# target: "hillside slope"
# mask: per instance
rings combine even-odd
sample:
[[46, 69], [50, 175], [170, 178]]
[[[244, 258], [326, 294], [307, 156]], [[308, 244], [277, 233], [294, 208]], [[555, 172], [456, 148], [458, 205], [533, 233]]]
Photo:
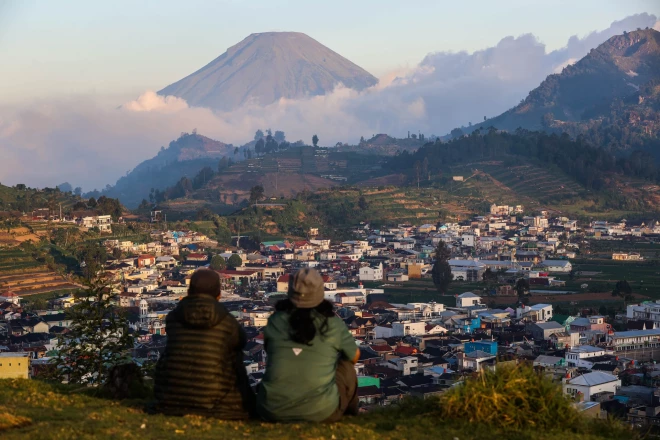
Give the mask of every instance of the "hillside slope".
[[197, 71], [159, 91], [160, 95], [173, 95], [185, 99], [190, 105], [212, 108], [225, 111], [235, 109], [247, 103], [253, 103], [259, 105], [268, 105], [282, 98], [292, 99], [325, 94], [340, 83], [347, 87], [360, 90], [376, 84], [378, 80], [363, 69], [306, 35], [295, 32], [269, 32], [252, 34], [237, 44], [229, 48], [225, 53]]
[[134, 208], [144, 199], [148, 199], [151, 189], [164, 189], [175, 184], [184, 176], [192, 177], [201, 169], [206, 166], [216, 169], [219, 161], [224, 156], [233, 157], [234, 146], [195, 133], [191, 134], [183, 133], [177, 140], [170, 142], [168, 149], [162, 148], [156, 156], [139, 164], [129, 173], [118, 180], [115, 185], [103, 191], [102, 194], [111, 197], [120, 199], [122, 203], [130, 208]]
[[[660, 128], [657, 102], [652, 99], [645, 102], [644, 94], [649, 95], [648, 88], [660, 80], [660, 32], [650, 28], [612, 37], [576, 63], [565, 67], [561, 73], [550, 75], [519, 104], [501, 115], [463, 131], [472, 131], [480, 127], [492, 126], [502, 130], [512, 131], [519, 127], [532, 130], [543, 129], [554, 129], [579, 134], [597, 126], [628, 125], [628, 130], [637, 131], [641, 137], [657, 138]], [[641, 104], [650, 111], [642, 113], [642, 120], [630, 113], [640, 111], [632, 107]], [[637, 141], [641, 146], [644, 141]]]
[[437, 400], [410, 401], [400, 405], [394, 405], [388, 409], [346, 419], [334, 425], [305, 423], [285, 424], [274, 424], [257, 421], [243, 422], [230, 422], [193, 416], [181, 417], [168, 417], [161, 415], [148, 415], [143, 412], [144, 402], [137, 400], [118, 402], [90, 396], [78, 389], [44, 383], [37, 380], [0, 380], [0, 436], [5, 440], [33, 438], [44, 439], [179, 439], [183, 438], [200, 439], [254, 438], [263, 439], [313, 438], [378, 440], [399, 439], [442, 439], [481, 440], [496, 438], [513, 438], [533, 440], [590, 440], [628, 438], [637, 438], [634, 433], [617, 424], [596, 420], [581, 427], [556, 425], [556, 429], [546, 430], [533, 429], [533, 419], [529, 424], [530, 428], [522, 432], [503, 432], [490, 426], [459, 420], [442, 420], [437, 417]]

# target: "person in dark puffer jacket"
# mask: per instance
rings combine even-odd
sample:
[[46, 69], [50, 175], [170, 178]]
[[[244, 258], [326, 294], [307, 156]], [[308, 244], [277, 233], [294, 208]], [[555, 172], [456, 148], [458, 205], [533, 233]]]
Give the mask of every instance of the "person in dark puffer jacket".
[[247, 419], [254, 413], [255, 397], [250, 387], [243, 361], [243, 348], [247, 342], [242, 328], [236, 320], [218, 300], [220, 296], [220, 278], [217, 272], [207, 269], [200, 269], [194, 273], [191, 279], [188, 294], [166, 318], [167, 345], [155, 368], [155, 410], [170, 415], [180, 415], [193, 414], [231, 420]]

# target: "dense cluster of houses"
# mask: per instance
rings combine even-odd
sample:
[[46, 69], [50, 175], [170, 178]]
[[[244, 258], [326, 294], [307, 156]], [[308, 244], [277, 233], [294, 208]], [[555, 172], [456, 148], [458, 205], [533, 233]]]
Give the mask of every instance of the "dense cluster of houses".
[[[358, 397], [364, 409], [395, 403], [406, 396], [428, 397], [438, 395], [458, 383], [484, 370], [506, 365], [529, 363], [560, 383], [565, 394], [574, 398], [580, 408], [599, 417], [607, 413], [624, 413], [636, 423], [658, 423], [655, 408], [660, 407], [656, 385], [660, 385], [660, 371], [652, 360], [660, 357], [660, 302], [629, 305], [626, 316], [620, 316], [628, 330], [614, 332], [612, 324], [600, 315], [568, 316], [554, 314], [551, 304], [520, 305], [515, 308], [494, 309], [484, 305], [482, 297], [469, 291], [455, 297], [455, 304], [421, 303], [391, 304], [381, 291], [359, 287], [347, 293], [331, 284], [325, 297], [335, 304], [337, 314], [344, 320], [354, 337], [361, 354], [356, 370], [359, 377]], [[76, 300], [67, 297], [53, 303], [50, 310], [27, 313], [22, 309], [18, 295], [5, 293], [0, 296], [0, 377], [23, 377], [38, 376], [40, 368], [57, 349], [57, 338], [65, 335], [71, 323], [64, 310]], [[166, 338], [164, 319], [180, 297], [185, 296], [185, 282], [179, 285], [166, 281], [151, 290], [143, 292], [121, 292], [118, 302], [128, 313], [136, 343], [131, 356], [140, 363], [157, 361], [165, 346]], [[244, 349], [245, 366], [255, 387], [263, 376], [266, 358], [264, 349], [263, 329], [274, 310], [272, 298], [244, 298], [228, 293], [222, 300], [246, 331], [248, 342]], [[277, 280], [283, 284], [289, 282], [280, 275]]]
[[[546, 212], [536, 216], [521, 216], [522, 206], [492, 206], [489, 214], [458, 223], [411, 225], [375, 229], [364, 223], [355, 229], [355, 239], [336, 244], [312, 231], [306, 241], [277, 240], [260, 243], [260, 250], [250, 252], [234, 247], [222, 247], [201, 233], [190, 231], [152, 231], [150, 243], [108, 240], [105, 247], [131, 257], [107, 261], [106, 272], [117, 285], [117, 305], [126, 311], [136, 343], [131, 356], [140, 363], [157, 361], [166, 343], [165, 317], [187, 293], [190, 277], [197, 268], [210, 266], [215, 255], [222, 255], [223, 267], [215, 267], [222, 280], [221, 300], [244, 328], [249, 339], [244, 351], [246, 369], [254, 386], [262, 379], [265, 362], [263, 331], [278, 299], [285, 296], [292, 274], [301, 267], [314, 267], [323, 275], [326, 300], [332, 302], [354, 337], [361, 354], [356, 368], [359, 378], [359, 398], [363, 408], [392, 404], [407, 396], [431, 397], [486, 369], [494, 369], [501, 365], [527, 363], [553, 377], [584, 411], [600, 416], [605, 412], [624, 414], [634, 423], [660, 423], [660, 392], [655, 392], [660, 376], [653, 361], [660, 357], [660, 301], [630, 305], [616, 323], [621, 331], [614, 330], [613, 322], [588, 310], [578, 316], [555, 315], [551, 304], [524, 305], [500, 309], [487, 306], [481, 294], [462, 292], [451, 305], [430, 302], [391, 303], [380, 284], [399, 283], [430, 276], [435, 246], [442, 240], [452, 251], [449, 263], [456, 282], [481, 280], [486, 271], [514, 279], [525, 277], [531, 285], [562, 285], [552, 274], [571, 272], [570, 258], [580, 249], [569, 240], [578, 229], [577, 222], [566, 218], [549, 218]], [[17, 295], [8, 292], [0, 293], [0, 377], [38, 376], [38, 367], [57, 351], [57, 337], [65, 336], [71, 323], [64, 311], [76, 302], [72, 295], [51, 301], [49, 310], [25, 312]], [[614, 236], [627, 228], [595, 222], [581, 232], [602, 237]], [[510, 285], [496, 291], [498, 295], [516, 295]]]

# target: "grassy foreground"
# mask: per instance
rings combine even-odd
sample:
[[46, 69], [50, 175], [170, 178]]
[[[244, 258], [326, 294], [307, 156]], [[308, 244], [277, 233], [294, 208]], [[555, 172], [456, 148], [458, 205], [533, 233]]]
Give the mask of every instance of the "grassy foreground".
[[[5, 440], [30, 438], [39, 439], [167, 439], [188, 438], [201, 439], [246, 438], [365, 439], [458, 439], [462, 440], [503, 438], [508, 439], [553, 440], [632, 439], [637, 436], [621, 424], [615, 422], [588, 420], [566, 413], [565, 407], [556, 415], [566, 417], [553, 417], [554, 408], [526, 408], [538, 412], [537, 417], [542, 420], [554, 419], [551, 427], [530, 420], [529, 424], [520, 426], [513, 423], [499, 423], [493, 420], [478, 421], [465, 415], [464, 410], [458, 409], [454, 415], [456, 400], [409, 400], [404, 403], [357, 417], [348, 418], [334, 425], [310, 424], [273, 424], [256, 421], [244, 422], [228, 422], [198, 417], [168, 417], [160, 415], [147, 415], [141, 410], [144, 402], [135, 400], [118, 402], [91, 396], [87, 392], [64, 386], [50, 384], [34, 380], [0, 380], [0, 438]], [[500, 391], [498, 384], [489, 396], [484, 396], [479, 405], [493, 406], [491, 412], [506, 411], [505, 407], [492, 401], [492, 395]], [[478, 392], [479, 385], [462, 391], [470, 393]], [[445, 402], [449, 408], [439, 410]]]

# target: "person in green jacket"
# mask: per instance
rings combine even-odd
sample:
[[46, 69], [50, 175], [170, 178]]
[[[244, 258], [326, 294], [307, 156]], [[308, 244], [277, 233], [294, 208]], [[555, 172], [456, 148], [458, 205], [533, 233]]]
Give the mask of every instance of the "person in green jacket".
[[219, 273], [208, 269], [199, 269], [192, 275], [188, 294], [166, 318], [167, 346], [156, 366], [154, 375], [156, 404], [154, 410], [171, 415], [193, 414], [232, 420], [248, 419], [254, 412], [255, 397], [250, 387], [243, 359], [243, 348], [246, 343], [245, 333], [237, 321], [218, 300], [221, 292]]
[[359, 359], [359, 352], [354, 339], [343, 321], [335, 315], [332, 304], [324, 299], [324, 282], [319, 273], [312, 269], [302, 269], [296, 273], [289, 285], [288, 298], [277, 303], [275, 312], [269, 319], [264, 332], [265, 348], [267, 356], [266, 371], [257, 393], [257, 412], [265, 421], [285, 421], [337, 422], [345, 414], [356, 415], [358, 411], [357, 378], [354, 365]]

